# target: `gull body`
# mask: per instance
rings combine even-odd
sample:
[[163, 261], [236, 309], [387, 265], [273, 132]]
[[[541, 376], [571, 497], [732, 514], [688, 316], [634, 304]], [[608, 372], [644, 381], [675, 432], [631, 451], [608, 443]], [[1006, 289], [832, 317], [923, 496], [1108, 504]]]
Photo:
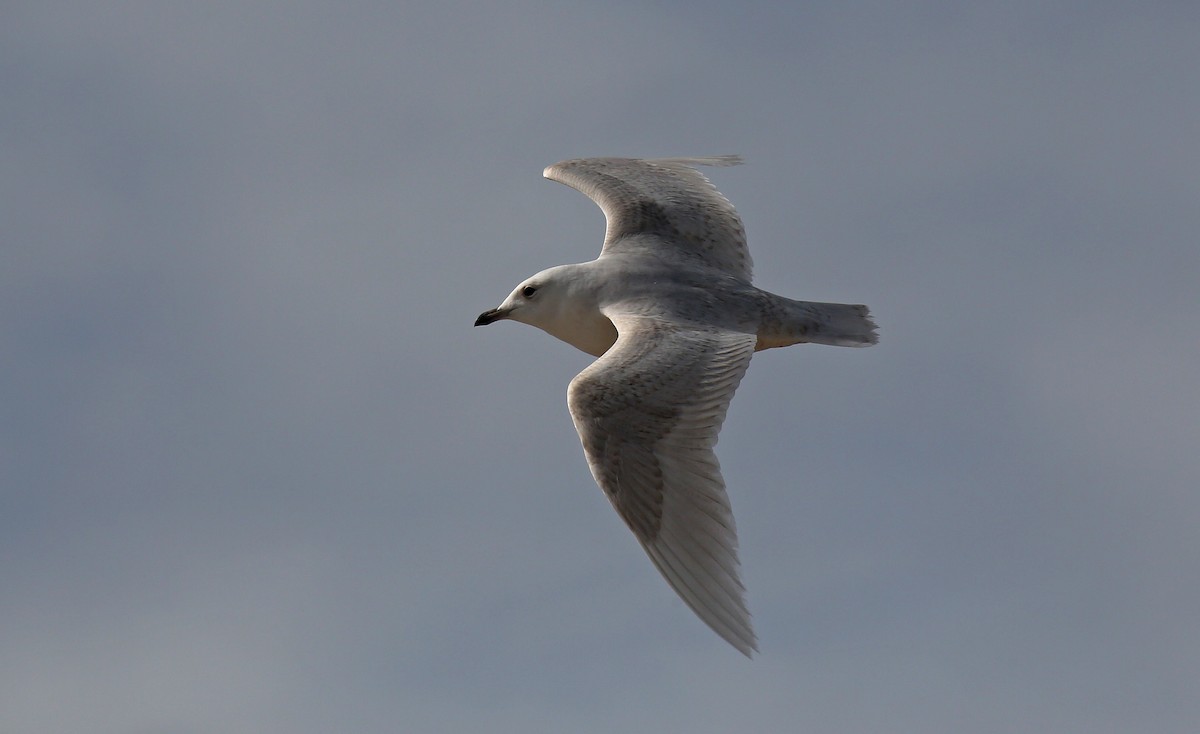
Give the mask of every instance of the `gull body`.
[[[615, 255], [604, 259], [552, 267], [537, 273], [519, 284], [498, 308], [480, 314], [476, 326], [507, 319], [534, 326], [590, 355], [600, 357], [615, 343], [618, 333], [603, 309], [620, 305], [626, 309], [684, 319], [703, 318], [705, 324], [756, 335], [755, 351], [807, 342], [843, 346], [868, 346], [876, 341], [874, 333], [861, 325], [868, 312], [864, 306], [797, 301], [770, 293], [726, 274], [691, 265], [625, 255]], [[700, 314], [694, 312], [699, 304], [706, 308]]]
[[581, 159], [548, 166], [544, 176], [570, 185], [593, 199], [606, 214], [607, 230], [601, 254], [595, 261], [550, 267], [522, 281], [499, 306], [478, 316], [476, 327], [507, 319], [531, 325], [597, 358], [568, 387], [568, 404], [593, 476], [669, 584], [707, 625], [748, 657], [757, 647], [738, 572], [736, 529], [714, 447], [731, 398], [755, 351], [807, 342], [839, 346], [869, 346], [878, 340], [866, 306], [796, 301], [752, 286], [751, 263], [741, 222], [733, 207], [693, 166], [737, 164], [736, 157], [676, 159]]

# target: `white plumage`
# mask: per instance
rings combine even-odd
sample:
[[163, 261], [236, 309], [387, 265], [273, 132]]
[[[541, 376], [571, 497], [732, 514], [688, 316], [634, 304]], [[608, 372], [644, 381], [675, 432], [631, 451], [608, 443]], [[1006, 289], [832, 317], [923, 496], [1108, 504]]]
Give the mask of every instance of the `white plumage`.
[[736, 528], [714, 447], [729, 404], [755, 350], [806, 342], [865, 347], [878, 340], [866, 306], [793, 301], [751, 286], [751, 262], [743, 228], [735, 209], [693, 165], [736, 165], [738, 157], [629, 159], [606, 158], [566, 161], [546, 168], [545, 177], [570, 185], [593, 199], [606, 215], [607, 229], [601, 255], [594, 261], [550, 268], [522, 282], [499, 307], [479, 315], [476, 326], [507, 318], [535, 326], [599, 358], [570, 382], [567, 402], [593, 476], [671, 587], [710, 628], [747, 656], [758, 649], [738, 572]]

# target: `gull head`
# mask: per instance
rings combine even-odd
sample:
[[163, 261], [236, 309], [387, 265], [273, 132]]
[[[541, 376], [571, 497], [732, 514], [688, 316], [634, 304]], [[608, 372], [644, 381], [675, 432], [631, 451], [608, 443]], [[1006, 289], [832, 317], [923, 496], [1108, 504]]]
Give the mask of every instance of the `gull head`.
[[522, 281], [500, 305], [479, 315], [474, 324], [481, 327], [501, 320], [511, 320], [534, 326], [590, 354], [598, 356], [606, 351], [616, 339], [616, 331], [610, 320], [600, 312], [598, 300], [598, 283], [588, 268], [590, 263], [559, 266], [545, 270]]
[[539, 327], [546, 323], [557, 320], [564, 306], [564, 289], [552, 269], [537, 274], [520, 283], [500, 305], [481, 314], [475, 321], [475, 326], [487, 325], [500, 320], [512, 320]]

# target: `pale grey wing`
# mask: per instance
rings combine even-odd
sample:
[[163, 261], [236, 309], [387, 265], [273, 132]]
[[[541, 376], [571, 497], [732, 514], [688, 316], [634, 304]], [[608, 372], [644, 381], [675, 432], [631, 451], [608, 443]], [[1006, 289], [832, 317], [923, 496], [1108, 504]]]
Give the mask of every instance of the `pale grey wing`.
[[700, 165], [723, 166], [741, 163], [737, 155], [703, 158], [628, 159], [624, 158], [595, 158], [564, 161], [547, 167], [544, 176], [577, 189], [597, 203], [606, 215], [607, 227], [602, 255], [633, 250], [644, 251], [648, 241], [635, 235], [654, 235], [654, 245], [671, 251], [668, 255], [695, 261], [750, 282], [752, 266], [742, 223], [734, 207], [694, 166]]
[[619, 332], [616, 344], [572, 381], [568, 391], [569, 408], [594, 478], [672, 588], [710, 628], [748, 657], [757, 647], [739, 576], [735, 523], [714, 449], [727, 408], [753, 354], [756, 336], [604, 310]]

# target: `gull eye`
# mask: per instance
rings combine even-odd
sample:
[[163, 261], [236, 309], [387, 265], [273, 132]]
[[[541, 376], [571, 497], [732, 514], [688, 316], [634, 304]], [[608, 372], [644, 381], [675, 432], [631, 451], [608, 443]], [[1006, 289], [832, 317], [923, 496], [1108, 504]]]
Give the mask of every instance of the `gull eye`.
[[537, 291], [537, 287], [530, 285], [526, 285], [522, 290], [522, 295], [526, 298], [532, 298]]

